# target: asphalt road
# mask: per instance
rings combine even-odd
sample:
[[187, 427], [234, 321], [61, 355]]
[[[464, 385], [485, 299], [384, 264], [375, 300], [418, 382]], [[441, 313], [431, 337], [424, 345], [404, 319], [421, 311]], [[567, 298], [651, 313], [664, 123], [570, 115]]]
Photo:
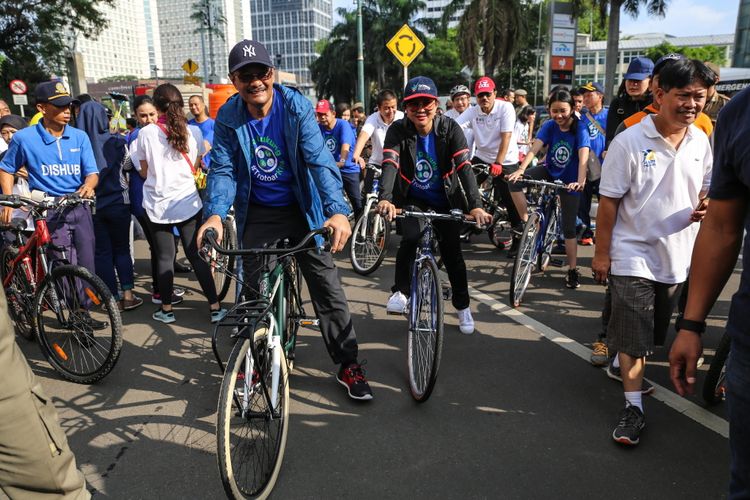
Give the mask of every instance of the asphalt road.
[[[535, 276], [521, 309], [506, 308], [511, 262], [492, 248], [482, 234], [465, 247], [477, 330], [471, 337], [459, 333], [454, 308], [447, 306], [444, 353], [436, 389], [428, 403], [416, 404], [406, 388], [406, 319], [384, 314], [393, 276], [395, 241], [383, 266], [366, 279], [351, 272], [346, 255], [339, 262], [367, 371], [376, 399], [367, 403], [352, 402], [334, 379], [335, 371], [318, 332], [302, 328], [292, 378], [291, 424], [284, 463], [273, 498], [623, 498], [721, 498], [726, 496], [729, 463], [723, 405], [705, 410], [699, 397], [677, 398], [671, 390], [665, 349], [651, 358], [646, 377], [658, 384], [655, 396], [645, 398], [646, 429], [637, 448], [622, 448], [610, 438], [623, 402], [621, 386], [587, 362], [587, 349], [598, 331], [603, 289], [584, 275], [582, 288], [574, 291], [564, 288], [562, 268]], [[18, 340], [59, 411], [60, 420], [95, 498], [158, 498], [203, 499], [224, 497], [216, 463], [215, 414], [221, 376], [210, 350], [208, 307], [195, 281], [182, 276], [178, 281], [190, 290], [184, 303], [175, 307], [177, 323], [166, 326], [149, 318], [155, 307], [149, 303], [123, 315], [125, 344], [118, 364], [108, 377], [92, 387], [62, 381], [43, 360], [35, 344]], [[709, 362], [727, 314], [730, 293], [725, 292], [713, 312], [707, 334], [706, 366]], [[137, 292], [147, 299], [147, 246], [137, 241]], [[581, 248], [581, 267], [589, 266], [592, 248]], [[736, 272], [726, 290], [736, 291], [739, 276]]]

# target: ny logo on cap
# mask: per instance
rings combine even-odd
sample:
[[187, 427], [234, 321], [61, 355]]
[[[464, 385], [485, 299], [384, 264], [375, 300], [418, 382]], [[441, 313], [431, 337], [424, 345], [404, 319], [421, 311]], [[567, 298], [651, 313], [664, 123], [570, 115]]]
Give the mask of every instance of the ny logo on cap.
[[256, 55], [255, 51], [255, 47], [251, 45], [246, 45], [244, 46], [243, 47], [243, 53], [244, 57], [253, 57]]

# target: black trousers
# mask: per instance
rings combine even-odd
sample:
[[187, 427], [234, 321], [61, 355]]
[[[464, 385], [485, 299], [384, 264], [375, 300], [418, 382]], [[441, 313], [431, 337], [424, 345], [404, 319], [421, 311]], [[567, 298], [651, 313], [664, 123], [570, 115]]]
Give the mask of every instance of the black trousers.
[[[298, 253], [296, 257], [309, 291], [313, 307], [320, 324], [321, 332], [329, 354], [334, 362], [345, 366], [357, 361], [358, 347], [356, 336], [346, 298], [337, 269], [329, 252], [312, 251]], [[280, 207], [269, 207], [250, 204], [242, 241], [243, 248], [256, 248], [274, 243], [281, 239], [289, 239], [292, 245], [296, 244], [311, 230], [300, 208], [296, 206]], [[245, 282], [257, 290], [260, 276], [260, 259], [253, 257], [243, 258], [243, 273]]]
[[[437, 239], [441, 256], [447, 272], [452, 289], [452, 304], [457, 309], [464, 309], [468, 307], [470, 302], [468, 288], [466, 265], [463, 258], [460, 240], [461, 223], [450, 221], [435, 221], [433, 225], [434, 232], [433, 236]], [[401, 222], [402, 237], [396, 258], [395, 281], [392, 292], [399, 291], [408, 297], [410, 292], [412, 273], [412, 267], [416, 257], [416, 252], [424, 225], [424, 221], [412, 218], [403, 218]], [[424, 210], [431, 208], [422, 202], [414, 199], [408, 199], [404, 206], [412, 205]], [[435, 212], [445, 212], [436, 208]]]
[[[513, 227], [521, 225], [522, 221], [515, 204], [512, 199], [510, 189], [508, 183], [503, 176], [514, 172], [518, 165], [515, 165], [516, 168], [512, 168], [507, 171], [505, 165], [503, 168], [503, 175], [492, 178], [494, 200], [500, 205], [506, 208], [509, 220]], [[486, 164], [487, 162], [475, 156], [471, 161], [474, 164]], [[478, 185], [485, 181], [487, 176], [480, 174], [477, 178]]]

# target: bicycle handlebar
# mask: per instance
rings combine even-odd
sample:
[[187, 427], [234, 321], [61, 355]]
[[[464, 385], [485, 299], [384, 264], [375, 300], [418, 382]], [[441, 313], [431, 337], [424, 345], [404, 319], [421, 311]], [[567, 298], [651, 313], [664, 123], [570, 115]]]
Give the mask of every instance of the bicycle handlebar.
[[513, 183], [521, 183], [529, 185], [533, 185], [543, 187], [547, 187], [556, 190], [567, 190], [567, 185], [559, 180], [553, 182], [538, 180], [527, 178], [521, 178]]
[[409, 217], [433, 220], [447, 220], [471, 224], [475, 224], [476, 220], [473, 216], [465, 214], [460, 209], [452, 209], [449, 214], [439, 213], [432, 210], [425, 212], [420, 210], [398, 209], [396, 211], [396, 218], [404, 218]]
[[[214, 248], [219, 254], [240, 256], [255, 255], [272, 255], [291, 254], [306, 250], [316, 249], [316, 247], [308, 245], [315, 236], [321, 235], [327, 238], [331, 233], [331, 228], [323, 227], [309, 232], [296, 246], [288, 248], [265, 248], [243, 249], [228, 249], [218, 244], [216, 231], [212, 228], [207, 229], [203, 235], [202, 248]], [[327, 252], [331, 244], [327, 241], [322, 247], [318, 247]]]
[[81, 204], [94, 204], [96, 200], [95, 197], [91, 198], [83, 198], [77, 193], [73, 193], [58, 197], [50, 197], [39, 191], [34, 191], [31, 198], [19, 195], [0, 195], [0, 206], [15, 208], [20, 208], [24, 206], [30, 206], [34, 209], [41, 211], [52, 209], [58, 209]]

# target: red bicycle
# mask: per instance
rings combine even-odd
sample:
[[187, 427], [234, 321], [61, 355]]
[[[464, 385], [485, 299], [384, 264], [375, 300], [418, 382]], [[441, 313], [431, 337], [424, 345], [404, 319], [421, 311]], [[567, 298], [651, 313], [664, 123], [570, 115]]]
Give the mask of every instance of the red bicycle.
[[110, 372], [116, 363], [122, 347], [122, 322], [115, 298], [102, 280], [84, 267], [67, 262], [65, 248], [53, 244], [47, 224], [46, 215], [48, 210], [65, 211], [77, 205], [94, 203], [75, 194], [51, 199], [34, 191], [31, 198], [14, 195], [0, 195], [0, 207], [29, 208], [34, 221], [34, 230], [30, 237], [26, 235], [26, 220], [14, 219], [9, 226], [2, 228], [14, 236], [13, 242], [5, 245], [0, 253], [0, 271], [10, 314], [18, 334], [30, 340], [36, 337], [44, 356], [53, 368], [65, 378], [78, 383], [87, 384], [100, 380]]

